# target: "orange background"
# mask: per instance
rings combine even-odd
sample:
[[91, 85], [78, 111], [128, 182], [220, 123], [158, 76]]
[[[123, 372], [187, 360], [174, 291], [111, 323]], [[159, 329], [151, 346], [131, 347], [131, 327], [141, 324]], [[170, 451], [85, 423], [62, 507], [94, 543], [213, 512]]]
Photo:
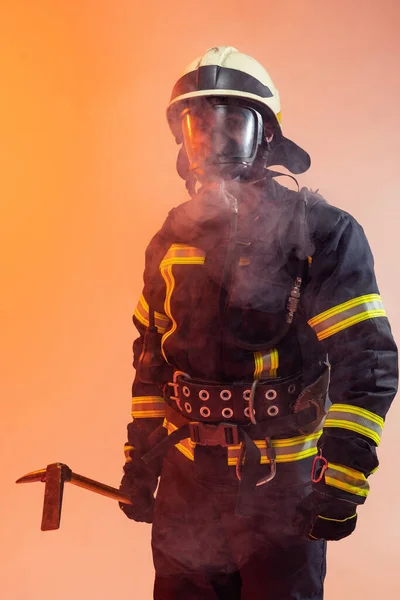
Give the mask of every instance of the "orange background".
[[[375, 255], [378, 280], [395, 335], [399, 339], [399, 132], [400, 118], [399, 47], [400, 5], [396, 0], [272, 1], [205, 0], [199, 5], [178, 0], [137, 2], [125, 0], [2, 0], [0, 11], [0, 66], [1, 252], [2, 384], [0, 575], [2, 597], [8, 600], [151, 599], [153, 574], [149, 542], [150, 527], [127, 520], [113, 501], [69, 485], [65, 491], [61, 530], [44, 533], [39, 531], [44, 485], [15, 486], [14, 479], [49, 462], [64, 461], [77, 472], [116, 486], [120, 480], [126, 424], [130, 420], [131, 344], [134, 334], [130, 319], [140, 290], [145, 246], [172, 206], [186, 199], [184, 185], [175, 172], [176, 146], [165, 121], [165, 108], [174, 82], [186, 64], [213, 45], [230, 44], [263, 62], [281, 92], [284, 131], [312, 154], [313, 167], [299, 182], [319, 189], [329, 201], [351, 212], [364, 226]], [[381, 469], [373, 476], [371, 496], [361, 511], [356, 535], [330, 547], [326, 599], [359, 600], [397, 597], [400, 550], [398, 435], [399, 406], [393, 405], [380, 449]]]

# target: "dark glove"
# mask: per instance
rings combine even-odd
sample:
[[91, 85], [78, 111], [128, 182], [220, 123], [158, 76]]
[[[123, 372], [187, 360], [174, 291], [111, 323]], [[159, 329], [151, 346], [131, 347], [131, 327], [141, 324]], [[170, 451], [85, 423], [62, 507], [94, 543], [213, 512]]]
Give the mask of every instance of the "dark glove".
[[119, 489], [132, 500], [132, 505], [119, 503], [120, 508], [128, 518], [140, 522], [151, 523], [153, 519], [154, 505], [154, 495], [161, 470], [162, 461], [161, 457], [157, 457], [147, 466], [140, 457], [167, 436], [167, 430], [161, 425], [154, 430], [150, 430], [155, 424], [150, 424], [144, 419], [138, 419], [138, 423], [134, 421], [128, 425], [128, 436], [129, 444], [127, 454], [127, 461], [124, 466], [124, 473]]
[[130, 505], [119, 502], [119, 506], [128, 518], [140, 522], [152, 523], [154, 510], [154, 492], [155, 486], [152, 484], [147, 484], [141, 481], [135, 484], [126, 473], [121, 480], [120, 491], [130, 498], [132, 505]]
[[356, 511], [357, 505], [351, 502], [328, 496], [314, 490], [299, 504], [297, 516], [295, 520], [297, 529], [299, 528], [302, 536], [310, 540], [339, 540], [349, 535], [355, 530], [357, 519], [357, 515]]

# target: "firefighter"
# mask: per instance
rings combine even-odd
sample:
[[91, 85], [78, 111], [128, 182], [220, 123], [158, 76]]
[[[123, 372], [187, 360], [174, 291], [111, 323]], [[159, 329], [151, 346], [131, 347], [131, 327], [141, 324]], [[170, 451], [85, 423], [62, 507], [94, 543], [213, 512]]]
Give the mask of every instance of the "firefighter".
[[133, 317], [139, 336], [134, 343], [135, 376], [122, 489], [132, 500], [133, 506], [119, 505], [131, 520], [152, 523], [152, 547], [155, 570], [154, 600], [290, 600], [322, 600], [327, 540], [338, 540], [351, 534], [357, 525], [358, 507], [367, 500], [370, 476], [378, 467], [377, 451], [386, 414], [397, 390], [397, 351], [374, 275], [373, 257], [362, 228], [350, 214], [327, 203], [320, 195], [304, 188], [293, 192], [276, 181], [280, 174], [270, 167], [281, 165], [294, 175], [305, 172], [310, 166], [309, 154], [282, 134], [279, 94], [267, 72], [257, 61], [231, 47], [214, 47], [189, 65], [174, 87], [167, 113], [169, 125], [180, 148], [176, 167], [192, 198], [171, 210], [160, 231], [153, 237], [146, 251], [144, 288]]

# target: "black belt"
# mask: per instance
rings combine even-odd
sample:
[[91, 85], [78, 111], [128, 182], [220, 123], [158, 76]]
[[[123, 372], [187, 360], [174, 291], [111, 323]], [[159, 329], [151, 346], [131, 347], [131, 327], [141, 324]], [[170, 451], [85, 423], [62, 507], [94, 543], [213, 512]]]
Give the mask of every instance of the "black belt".
[[177, 411], [191, 421], [202, 421], [210, 423], [229, 422], [246, 425], [252, 422], [264, 421], [293, 414], [293, 408], [302, 390], [302, 377], [301, 373], [291, 377], [266, 381], [255, 380], [251, 383], [237, 383], [223, 384], [215, 382], [201, 381], [193, 379], [183, 372], [178, 371], [174, 373], [173, 381], [168, 383], [164, 389], [166, 401], [173, 406], [175, 406]]
[[[153, 447], [141, 458], [146, 464], [158, 456], [165, 453], [173, 446], [179, 443], [182, 439], [189, 438], [196, 444], [208, 446], [218, 445], [225, 447], [242, 443], [242, 449], [238, 460], [236, 473], [240, 481], [236, 511], [238, 515], [245, 516], [249, 515], [248, 509], [250, 496], [255, 486], [264, 484], [274, 478], [276, 470], [275, 455], [271, 443], [271, 438], [288, 437], [310, 433], [315, 430], [326, 413], [325, 403], [328, 389], [330, 372], [329, 365], [326, 365], [324, 371], [316, 381], [302, 390], [292, 407], [293, 413], [255, 423], [245, 423], [241, 424], [222, 422], [214, 424], [198, 421], [188, 421], [187, 417], [177, 411], [178, 403], [168, 407], [171, 420], [177, 424], [179, 428]], [[254, 443], [253, 439], [265, 439], [267, 446], [267, 455], [269, 459], [271, 468], [270, 473], [259, 482], [256, 473], [261, 457], [259, 448]]]

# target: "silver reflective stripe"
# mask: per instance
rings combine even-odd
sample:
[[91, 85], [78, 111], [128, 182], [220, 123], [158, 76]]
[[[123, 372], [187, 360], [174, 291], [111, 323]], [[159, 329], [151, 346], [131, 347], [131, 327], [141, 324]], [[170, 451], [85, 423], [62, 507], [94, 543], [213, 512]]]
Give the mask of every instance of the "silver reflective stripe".
[[309, 320], [308, 323], [315, 331], [319, 340], [325, 339], [338, 332], [364, 320], [377, 317], [385, 317], [386, 313], [381, 298], [378, 294], [370, 294], [347, 301], [324, 312]]
[[[134, 317], [142, 324], [147, 327], [149, 326], [149, 306], [144, 296], [142, 294], [138, 303], [134, 313]], [[168, 316], [162, 313], [155, 311], [154, 314], [154, 319], [155, 325], [159, 333], [164, 333], [168, 326], [170, 321]]]
[[333, 404], [329, 410], [323, 427], [336, 427], [349, 430], [354, 431], [370, 438], [378, 445], [379, 445], [383, 429], [384, 422], [382, 417], [357, 406], [341, 404]]
[[277, 376], [277, 370], [279, 366], [279, 355], [277, 349], [272, 349], [271, 352], [264, 355], [260, 352], [254, 353], [254, 364], [255, 362], [254, 377], [255, 379], [266, 378], [273, 378]]
[[[309, 435], [277, 440], [272, 440], [272, 446], [275, 450], [276, 458], [276, 462], [294, 462], [317, 454], [317, 442], [321, 435], [321, 431]], [[241, 449], [241, 445], [228, 447], [228, 465], [236, 465]], [[265, 464], [270, 462], [266, 455], [267, 451], [265, 440], [254, 440], [256, 445], [260, 449], [261, 457], [261, 464]]]
[[324, 474], [325, 482], [328, 485], [345, 491], [352, 494], [365, 497], [368, 495], [369, 489], [369, 484], [364, 474], [353, 469], [340, 465], [329, 463], [327, 469]]
[[165, 402], [162, 397], [154, 396], [143, 396], [139, 397], [132, 397], [132, 409], [131, 414], [133, 418], [148, 418], [165, 417]]

